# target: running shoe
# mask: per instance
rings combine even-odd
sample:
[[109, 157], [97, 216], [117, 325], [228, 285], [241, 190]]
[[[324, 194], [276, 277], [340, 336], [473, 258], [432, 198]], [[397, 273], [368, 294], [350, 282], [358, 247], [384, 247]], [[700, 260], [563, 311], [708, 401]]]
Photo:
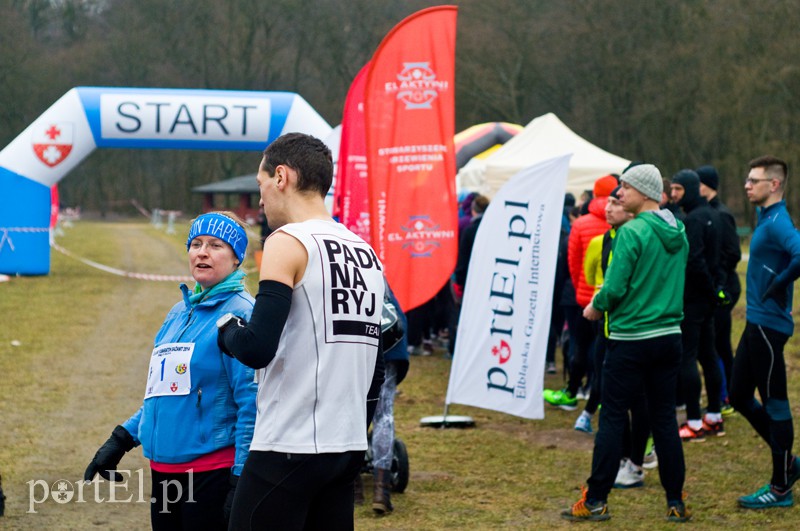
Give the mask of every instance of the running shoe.
[[415, 346], [417, 347], [411, 346], [408, 347], [408, 351], [411, 356], [430, 356], [432, 352], [428, 350], [421, 345]]
[[706, 435], [713, 436], [721, 437], [726, 435], [724, 428], [724, 421], [714, 422], [709, 422], [703, 418], [703, 423], [702, 430]]
[[780, 507], [791, 507], [793, 504], [793, 498], [791, 489], [787, 489], [784, 493], [780, 493], [774, 490], [770, 484], [767, 484], [752, 494], [740, 497], [738, 501], [740, 506], [747, 509], [762, 509]]
[[434, 351], [434, 347], [433, 340], [429, 339], [424, 339], [423, 341], [422, 348], [425, 356], [432, 355]]
[[651, 451], [645, 454], [642, 467], [645, 469], [654, 469], [658, 467], [658, 458], [655, 449], [654, 447]]
[[592, 434], [593, 430], [591, 422], [591, 417], [588, 417], [581, 414], [576, 420], [574, 427], [575, 430], [583, 432], [588, 434]]
[[568, 390], [564, 389], [555, 391], [551, 390], [544, 390], [543, 397], [545, 401], [552, 405], [568, 411], [574, 411], [577, 407], [577, 399], [570, 394]]
[[625, 459], [620, 467], [613, 486], [615, 488], [624, 489], [642, 487], [644, 486], [644, 471], [635, 466], [629, 459]]
[[611, 515], [609, 513], [607, 505], [604, 501], [591, 502], [586, 499], [587, 489], [583, 488], [582, 498], [568, 509], [562, 510], [561, 517], [571, 521], [602, 521], [610, 519]]
[[557, 372], [556, 364], [553, 362], [549, 362], [548, 361], [546, 370], [547, 374], [556, 374]]
[[722, 404], [720, 411], [723, 417], [730, 417], [736, 415], [736, 411], [728, 402]]
[[698, 442], [705, 442], [705, 436], [704, 431], [702, 427], [698, 430], [693, 429], [687, 424], [689, 423], [685, 423], [680, 426], [679, 433], [680, 437], [683, 441]]
[[588, 400], [589, 397], [591, 392], [591, 387], [589, 386], [581, 386], [578, 390], [576, 394], [576, 399], [581, 400]]
[[681, 523], [689, 521], [691, 518], [691, 513], [683, 501], [673, 501], [668, 504], [668, 511], [666, 519], [671, 522]]

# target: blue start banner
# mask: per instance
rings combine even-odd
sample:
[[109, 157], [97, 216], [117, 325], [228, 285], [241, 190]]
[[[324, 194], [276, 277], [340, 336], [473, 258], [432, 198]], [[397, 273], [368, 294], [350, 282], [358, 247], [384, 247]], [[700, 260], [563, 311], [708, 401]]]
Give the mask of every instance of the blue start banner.
[[331, 134], [331, 127], [303, 98], [293, 93], [208, 90], [101, 87], [77, 87], [66, 93], [0, 152], [0, 273], [30, 275], [48, 274], [49, 264], [50, 189], [97, 148], [222, 150], [227, 151], [261, 151], [278, 136], [288, 132], [303, 132], [324, 140]]

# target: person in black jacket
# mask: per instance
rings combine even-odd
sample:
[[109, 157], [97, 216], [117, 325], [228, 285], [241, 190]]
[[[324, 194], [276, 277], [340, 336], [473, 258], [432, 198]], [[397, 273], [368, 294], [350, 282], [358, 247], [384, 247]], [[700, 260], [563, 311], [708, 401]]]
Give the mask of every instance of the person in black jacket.
[[[687, 422], [681, 426], [680, 435], [683, 440], [698, 441], [703, 440], [706, 434], [720, 436], [725, 434], [720, 409], [721, 373], [714, 348], [714, 333], [713, 316], [717, 303], [717, 276], [719, 260], [719, 215], [700, 194], [698, 173], [689, 169], [680, 171], [672, 177], [671, 198], [685, 213], [684, 221], [689, 248], [684, 295], [684, 319], [681, 326], [683, 351], [682, 364], [679, 380], [679, 394], [685, 399]], [[702, 365], [708, 400], [707, 414], [702, 418], [700, 408], [701, 381], [697, 365], [698, 361]]]
[[479, 195], [473, 199], [471, 207], [472, 217], [471, 221], [464, 230], [460, 237], [454, 280], [456, 285], [460, 287], [461, 293], [463, 296], [463, 289], [466, 283], [467, 273], [475, 238], [484, 213], [489, 203], [489, 198]]
[[[546, 352], [546, 373], [551, 374], [557, 373], [555, 355], [558, 342], [562, 337], [565, 321], [565, 313], [563, 307], [564, 296], [567, 289], [567, 282], [569, 282], [569, 288], [572, 305], [577, 306], [574, 295], [574, 290], [569, 279], [567, 260], [567, 251], [568, 231], [562, 225], [559, 238], [552, 304], [550, 328]], [[567, 352], [562, 345], [564, 356], [564, 366], [565, 376], [568, 363]]]
[[[456, 265], [451, 281], [451, 289], [457, 313], [455, 317], [457, 322], [460, 311], [467, 277], [469, 264], [476, 235], [478, 231], [484, 213], [489, 204], [489, 199], [482, 195], [477, 195], [472, 199], [471, 207], [472, 219], [469, 224], [465, 227], [460, 235], [458, 249]], [[450, 354], [455, 353], [455, 341], [457, 341], [458, 333], [457, 327], [455, 327], [455, 337], [451, 337], [451, 345]]]
[[731, 211], [720, 200], [718, 194], [719, 177], [716, 169], [710, 165], [703, 165], [696, 170], [700, 179], [700, 193], [719, 214], [720, 220], [720, 239], [717, 294], [720, 301], [714, 313], [715, 335], [715, 349], [721, 361], [723, 369], [722, 406], [722, 414], [728, 414], [734, 412], [728, 400], [733, 362], [733, 353], [731, 341], [732, 325], [731, 314], [741, 295], [741, 283], [736, 269], [741, 257], [741, 249], [736, 227], [736, 221]]

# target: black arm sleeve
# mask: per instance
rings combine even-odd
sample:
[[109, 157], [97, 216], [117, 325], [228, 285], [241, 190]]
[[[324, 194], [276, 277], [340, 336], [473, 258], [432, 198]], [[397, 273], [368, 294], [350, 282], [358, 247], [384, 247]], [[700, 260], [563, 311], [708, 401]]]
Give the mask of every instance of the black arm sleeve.
[[259, 282], [259, 288], [251, 318], [246, 327], [236, 326], [228, 326], [220, 331], [225, 346], [242, 364], [255, 369], [265, 368], [274, 358], [290, 310], [293, 289], [285, 284], [272, 280], [264, 280]]
[[379, 335], [379, 342], [376, 360], [375, 369], [373, 376], [372, 381], [367, 397], [367, 429], [372, 421], [376, 410], [380, 394], [381, 388], [385, 378], [385, 367], [382, 341], [382, 337]]

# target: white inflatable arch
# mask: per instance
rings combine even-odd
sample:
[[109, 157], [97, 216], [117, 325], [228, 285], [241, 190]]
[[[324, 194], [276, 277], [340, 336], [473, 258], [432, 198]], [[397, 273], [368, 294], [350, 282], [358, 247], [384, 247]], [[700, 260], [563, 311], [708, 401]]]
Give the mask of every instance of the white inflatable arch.
[[332, 128], [300, 95], [284, 92], [257, 92], [212, 90], [75, 87], [63, 96], [0, 152], [0, 274], [47, 275], [50, 268], [49, 236], [51, 188], [97, 148], [183, 149], [243, 151], [260, 151], [277, 137], [286, 132], [304, 132], [325, 140]]

